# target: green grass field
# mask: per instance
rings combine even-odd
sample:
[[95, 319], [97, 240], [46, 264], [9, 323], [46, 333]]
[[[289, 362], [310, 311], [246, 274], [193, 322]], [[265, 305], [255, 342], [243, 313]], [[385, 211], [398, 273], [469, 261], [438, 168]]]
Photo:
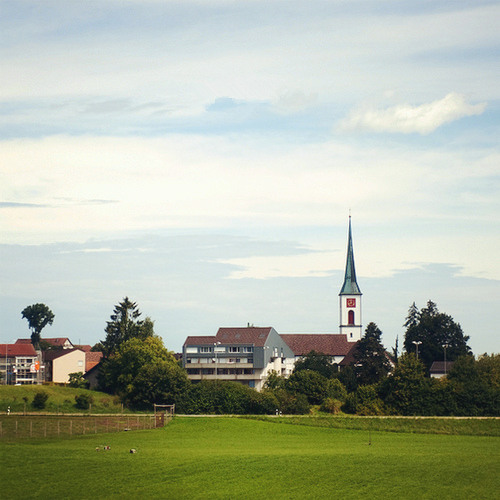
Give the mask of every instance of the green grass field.
[[46, 403], [46, 408], [38, 411], [57, 413], [78, 413], [82, 411], [75, 407], [75, 395], [80, 394], [91, 394], [94, 400], [92, 407], [92, 413], [119, 413], [123, 410], [118, 397], [96, 391], [52, 385], [28, 385], [18, 386], [0, 385], [0, 412], [5, 413], [10, 405], [11, 412], [36, 412], [31, 403], [36, 392], [41, 390], [47, 393], [49, 397]]
[[[174, 498], [225, 499], [366, 498], [497, 498], [500, 490], [500, 438], [493, 436], [448, 435], [374, 431], [370, 433], [366, 430], [341, 429], [237, 418], [200, 418], [176, 417], [168, 426], [162, 429], [33, 441], [1, 442], [0, 494], [2, 498]], [[110, 451], [96, 451], [96, 446], [109, 445]], [[129, 454], [130, 447], [137, 449], [137, 454]]]

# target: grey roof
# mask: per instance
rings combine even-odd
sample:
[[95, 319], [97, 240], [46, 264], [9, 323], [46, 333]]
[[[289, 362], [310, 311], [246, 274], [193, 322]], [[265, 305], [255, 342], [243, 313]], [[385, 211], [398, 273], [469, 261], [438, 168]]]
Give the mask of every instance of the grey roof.
[[349, 215], [349, 225], [348, 244], [346, 264], [345, 272], [345, 276], [343, 285], [339, 295], [361, 295], [361, 292], [357, 283], [355, 269], [353, 248], [351, 226], [351, 218]]

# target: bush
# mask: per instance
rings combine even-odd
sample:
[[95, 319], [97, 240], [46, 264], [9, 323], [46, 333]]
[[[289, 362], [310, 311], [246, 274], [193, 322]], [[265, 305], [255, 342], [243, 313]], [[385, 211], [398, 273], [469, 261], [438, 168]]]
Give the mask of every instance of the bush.
[[75, 388], [88, 388], [89, 384], [89, 382], [83, 378], [83, 372], [75, 372], [69, 374], [69, 386]]
[[92, 395], [88, 394], [79, 394], [75, 396], [75, 404], [76, 408], [80, 409], [85, 410], [89, 409], [91, 404], [93, 403], [93, 399]]
[[37, 391], [34, 396], [32, 403], [33, 408], [38, 409], [44, 409], [49, 396], [47, 392], [43, 391]]
[[331, 398], [326, 398], [323, 402], [320, 407], [320, 411], [333, 414], [338, 414], [340, 411], [343, 403], [340, 400]]

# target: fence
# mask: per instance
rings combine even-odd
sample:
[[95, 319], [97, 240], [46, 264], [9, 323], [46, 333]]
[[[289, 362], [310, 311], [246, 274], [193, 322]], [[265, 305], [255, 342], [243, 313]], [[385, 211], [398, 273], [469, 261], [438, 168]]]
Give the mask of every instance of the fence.
[[[154, 415], [143, 415], [97, 415], [93, 416], [57, 415], [31, 415], [25, 416], [17, 415], [1, 416], [0, 421], [0, 439], [12, 439], [58, 437], [139, 430], [152, 429], [159, 426]], [[171, 419], [167, 418], [160, 426], [164, 425]]]

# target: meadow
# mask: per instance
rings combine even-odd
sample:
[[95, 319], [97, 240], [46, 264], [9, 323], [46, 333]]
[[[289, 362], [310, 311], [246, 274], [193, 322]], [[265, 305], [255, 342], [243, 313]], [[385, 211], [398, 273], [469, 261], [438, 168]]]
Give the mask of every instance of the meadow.
[[[9, 406], [12, 412], [22, 413], [26, 412], [33, 413], [31, 412], [68, 413], [82, 413], [75, 405], [75, 395], [85, 394], [91, 396], [93, 400], [91, 411], [93, 413], [120, 413], [127, 410], [123, 408], [118, 397], [96, 391], [84, 389], [53, 385], [24, 385], [20, 386], [4, 385], [0, 385], [0, 412], [5, 414]], [[42, 410], [35, 410], [31, 404], [35, 395], [38, 391], [43, 391], [49, 396], [46, 403], [46, 407]]]
[[[219, 417], [176, 417], [169, 425], [160, 429], [97, 435], [88, 435], [62, 439], [46, 439], [0, 442], [2, 461], [0, 480], [2, 498], [121, 498], [144, 497], [206, 499], [329, 498], [341, 496], [345, 498], [499, 498], [500, 437], [488, 436], [396, 432], [318, 426], [315, 420], [296, 422], [284, 418], [271, 420]], [[498, 427], [498, 420], [488, 424], [493, 428]]]

